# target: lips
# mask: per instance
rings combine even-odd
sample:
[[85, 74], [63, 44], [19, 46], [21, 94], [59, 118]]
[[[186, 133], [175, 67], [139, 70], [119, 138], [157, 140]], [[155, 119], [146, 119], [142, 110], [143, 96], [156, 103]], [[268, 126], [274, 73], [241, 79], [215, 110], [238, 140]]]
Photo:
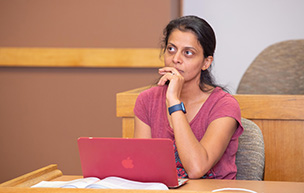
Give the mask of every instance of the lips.
[[185, 72], [179, 69], [177, 69], [178, 72], [182, 74], [183, 73]]

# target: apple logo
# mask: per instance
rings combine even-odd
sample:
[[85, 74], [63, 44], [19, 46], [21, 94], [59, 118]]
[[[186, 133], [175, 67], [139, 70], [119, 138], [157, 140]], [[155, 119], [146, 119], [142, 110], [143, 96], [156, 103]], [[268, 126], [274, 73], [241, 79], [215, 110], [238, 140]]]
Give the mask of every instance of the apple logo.
[[126, 159], [122, 160], [122, 164], [124, 168], [131, 169], [134, 167], [133, 160], [129, 157]]

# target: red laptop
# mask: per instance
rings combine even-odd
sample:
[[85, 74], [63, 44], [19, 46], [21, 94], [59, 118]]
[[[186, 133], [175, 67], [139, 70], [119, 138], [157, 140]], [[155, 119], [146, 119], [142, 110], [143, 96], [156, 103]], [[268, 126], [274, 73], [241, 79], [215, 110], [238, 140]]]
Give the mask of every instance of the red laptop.
[[174, 149], [172, 140], [168, 139], [140, 139], [118, 138], [104, 138], [82, 137], [78, 139], [78, 144], [82, 169], [84, 177], [97, 177], [101, 179], [111, 176], [119, 177], [131, 180], [143, 182], [159, 182], [163, 183], [169, 187], [177, 187], [185, 183], [188, 179], [178, 179], [175, 163]]

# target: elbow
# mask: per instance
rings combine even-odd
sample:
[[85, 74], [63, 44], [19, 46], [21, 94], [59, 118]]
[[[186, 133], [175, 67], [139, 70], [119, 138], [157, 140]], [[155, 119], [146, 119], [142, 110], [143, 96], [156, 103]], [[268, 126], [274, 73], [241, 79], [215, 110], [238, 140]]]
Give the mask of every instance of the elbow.
[[194, 168], [196, 169], [192, 169], [188, 171], [187, 170], [188, 178], [193, 179], [198, 179], [203, 177], [207, 171], [204, 171], [207, 169], [199, 168]]
[[198, 179], [202, 177], [203, 175], [198, 174], [200, 173], [188, 173], [188, 178], [191, 179]]
[[188, 174], [188, 178], [193, 179], [198, 179], [202, 177], [203, 177], [204, 174], [201, 172], [191, 172], [189, 173]]
[[188, 178], [193, 179], [198, 179], [203, 177], [212, 167], [212, 165], [205, 162], [205, 164], [199, 164], [202, 162], [198, 163], [197, 163], [190, 168], [185, 169], [188, 175]]
[[202, 157], [198, 157], [191, 160], [193, 161], [185, 167], [187, 165], [184, 165], [184, 169], [185, 169], [188, 175], [188, 178], [193, 179], [197, 179], [201, 178], [214, 166], [216, 162], [212, 162], [212, 160], [210, 160], [208, 154], [206, 154], [205, 159], [199, 159]]

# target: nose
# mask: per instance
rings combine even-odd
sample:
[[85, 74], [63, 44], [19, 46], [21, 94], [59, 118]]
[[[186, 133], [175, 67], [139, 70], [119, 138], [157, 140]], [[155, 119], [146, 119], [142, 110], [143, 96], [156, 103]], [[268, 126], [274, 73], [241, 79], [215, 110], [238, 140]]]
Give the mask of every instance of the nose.
[[173, 57], [173, 63], [176, 64], [181, 64], [182, 62], [181, 53], [180, 52], [176, 52]]

